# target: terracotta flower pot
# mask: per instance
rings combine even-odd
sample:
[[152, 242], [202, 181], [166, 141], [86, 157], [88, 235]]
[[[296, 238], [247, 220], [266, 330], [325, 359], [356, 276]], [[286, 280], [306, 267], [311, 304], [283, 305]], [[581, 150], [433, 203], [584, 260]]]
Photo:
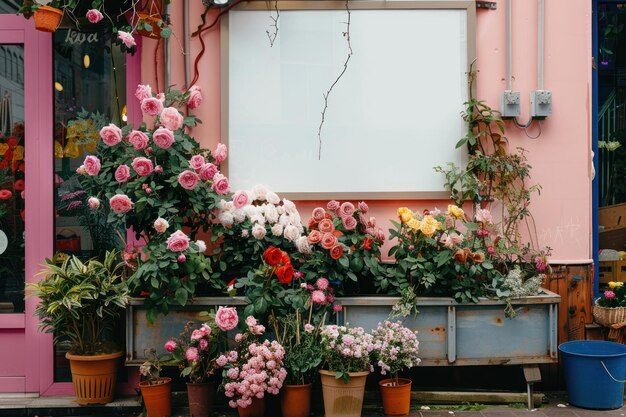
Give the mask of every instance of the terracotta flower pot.
[[63, 11], [59, 9], [53, 7], [47, 6], [39, 6], [34, 13], [35, 28], [38, 30], [48, 32], [55, 32], [60, 23], [63, 16]]
[[257, 399], [259, 398], [254, 398], [251, 405], [245, 408], [239, 407], [237, 408], [240, 417], [263, 417], [265, 412], [265, 398]]
[[412, 380], [400, 378], [396, 381], [400, 384], [395, 386], [396, 379], [386, 379], [379, 381], [380, 388], [383, 405], [383, 411], [386, 416], [408, 416], [410, 411], [410, 402], [411, 388]]
[[117, 352], [103, 355], [87, 356], [74, 355], [68, 352], [65, 357], [70, 361], [70, 366], [77, 403], [82, 405], [93, 404], [107, 404], [114, 399], [118, 362], [124, 352]]
[[353, 372], [349, 373], [350, 378], [348, 384], [344, 383], [342, 379], [336, 379], [334, 372], [324, 370], [320, 370], [324, 403], [325, 417], [360, 417], [362, 409], [366, 378], [369, 372]]
[[159, 378], [159, 379], [157, 384], [150, 385], [148, 381], [143, 381], [139, 384], [141, 391], [145, 408], [147, 412], [147, 417], [168, 417], [172, 415], [171, 406], [171, 378], [167, 377]]
[[281, 391], [281, 411], [283, 417], [308, 417], [310, 413], [311, 388], [312, 384], [309, 384], [303, 385], [284, 385]]
[[187, 391], [190, 417], [208, 417], [211, 413], [213, 409], [215, 398], [215, 383], [211, 381], [204, 383], [187, 383]]

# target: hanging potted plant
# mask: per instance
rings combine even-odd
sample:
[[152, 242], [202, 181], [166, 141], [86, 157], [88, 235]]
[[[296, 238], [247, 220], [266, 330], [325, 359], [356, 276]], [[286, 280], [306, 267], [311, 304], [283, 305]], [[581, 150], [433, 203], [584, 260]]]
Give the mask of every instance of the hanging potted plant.
[[139, 383], [144, 406], [149, 417], [167, 417], [171, 416], [171, 378], [167, 377], [160, 377], [161, 365], [161, 361], [155, 349], [151, 348], [144, 352], [146, 357], [151, 358], [140, 366], [140, 374], [147, 378]]
[[381, 375], [388, 375], [392, 378], [379, 380], [384, 414], [388, 416], [408, 416], [410, 409], [411, 379], [398, 378], [398, 373], [406, 368], [410, 368], [419, 364], [421, 360], [417, 357], [419, 344], [416, 333], [405, 327], [399, 322], [386, 321], [378, 324], [377, 328], [372, 331], [373, 342], [376, 348], [373, 352], [374, 363], [379, 367]]
[[24, 0], [19, 10], [27, 19], [34, 15], [35, 29], [46, 32], [55, 32], [59, 25], [64, 14], [64, 9], [69, 8], [74, 8], [79, 0]]
[[59, 267], [51, 260], [47, 259], [43, 270], [37, 274], [45, 277], [37, 283], [27, 284], [27, 296], [40, 299], [35, 311], [41, 322], [40, 328], [54, 335], [55, 342], [67, 341], [70, 345], [70, 349], [66, 356], [70, 361], [71, 372], [78, 403], [82, 405], [91, 404], [105, 404], [112, 401], [114, 396], [118, 362], [123, 353], [110, 339], [114, 325], [128, 302], [129, 292], [126, 284], [122, 279], [124, 263], [118, 261], [118, 252], [107, 252], [103, 262], [93, 259], [84, 263], [74, 256], [67, 258]]

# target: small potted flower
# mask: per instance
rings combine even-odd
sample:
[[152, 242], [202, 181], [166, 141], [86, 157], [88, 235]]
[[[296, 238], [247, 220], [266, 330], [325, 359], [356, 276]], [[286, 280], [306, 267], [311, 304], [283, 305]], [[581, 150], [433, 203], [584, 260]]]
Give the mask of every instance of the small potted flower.
[[[215, 383], [212, 377], [216, 369], [215, 359], [220, 355], [227, 345], [227, 331], [233, 329], [237, 324], [237, 319], [229, 320], [227, 326], [221, 323], [223, 328], [219, 327], [215, 320], [216, 314], [209, 314], [209, 320], [198, 327], [194, 322], [188, 322], [178, 337], [168, 340], [165, 344], [165, 350], [171, 354], [181, 370], [181, 376], [187, 379], [187, 390], [190, 414], [196, 417], [208, 417], [211, 413], [214, 405]], [[227, 309], [221, 306], [218, 310], [220, 315], [224, 315], [226, 310], [230, 310], [225, 314], [236, 316], [236, 310], [233, 308]]]
[[320, 370], [324, 402], [325, 417], [360, 417], [361, 413], [366, 379], [372, 368], [370, 360], [374, 346], [371, 335], [365, 332], [363, 328], [350, 328], [334, 325], [327, 325], [321, 331], [321, 341], [324, 363], [324, 369]]
[[260, 340], [260, 336], [265, 332], [265, 328], [252, 316], [248, 316], [246, 320], [246, 329], [243, 333], [239, 333], [235, 336], [236, 348], [221, 355], [216, 359], [216, 364], [223, 368], [221, 389], [223, 389], [230, 407], [237, 408], [240, 417], [262, 417], [265, 410], [265, 393], [277, 395], [281, 389], [287, 373], [283, 365], [285, 350], [277, 341]]
[[604, 292], [601, 297], [596, 300], [593, 309], [593, 317], [596, 322], [604, 326], [609, 326], [613, 324], [625, 322], [626, 320], [626, 289], [623, 282], [609, 282], [609, 289]]
[[161, 361], [155, 349], [151, 348], [146, 350], [145, 354], [149, 359], [140, 366], [139, 370], [141, 375], [147, 378], [139, 383], [143, 401], [147, 414], [151, 417], [166, 417], [172, 415], [171, 406], [171, 378], [167, 377], [160, 377], [161, 365]]
[[383, 405], [384, 414], [388, 416], [408, 416], [410, 408], [411, 379], [398, 378], [398, 373], [404, 369], [419, 365], [418, 350], [419, 344], [416, 333], [403, 326], [401, 322], [394, 322], [386, 321], [378, 324], [377, 328], [372, 331], [372, 336], [375, 347], [373, 357], [375, 365], [380, 368], [381, 375], [388, 375], [392, 378], [379, 381]]

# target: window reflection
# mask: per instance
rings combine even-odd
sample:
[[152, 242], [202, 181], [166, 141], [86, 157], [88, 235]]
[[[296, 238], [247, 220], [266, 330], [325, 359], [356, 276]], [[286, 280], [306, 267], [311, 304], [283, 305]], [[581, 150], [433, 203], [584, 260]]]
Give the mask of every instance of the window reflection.
[[0, 3], [0, 14], [16, 14], [19, 9], [21, 4], [21, 0], [1, 0]]

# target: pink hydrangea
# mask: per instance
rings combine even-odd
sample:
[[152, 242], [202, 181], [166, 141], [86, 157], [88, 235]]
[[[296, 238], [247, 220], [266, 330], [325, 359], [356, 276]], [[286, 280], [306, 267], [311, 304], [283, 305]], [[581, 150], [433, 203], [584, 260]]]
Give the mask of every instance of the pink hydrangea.
[[189, 244], [190, 238], [181, 231], [177, 230], [169, 236], [166, 242], [169, 250], [173, 252], [183, 252], [189, 248]]
[[178, 183], [184, 188], [188, 190], [194, 190], [196, 187], [200, 178], [194, 171], [185, 170], [179, 174], [178, 179]]
[[213, 178], [213, 183], [211, 187], [217, 194], [222, 195], [228, 193], [228, 192], [230, 188], [229, 182], [226, 176], [218, 172]]
[[150, 85], [143, 85], [139, 84], [136, 89], [135, 96], [139, 101], [140, 102], [147, 98], [152, 97], [152, 90]]
[[171, 147], [175, 140], [173, 132], [169, 129], [165, 127], [158, 127], [154, 132], [152, 137], [154, 142], [159, 148], [163, 149], [167, 149]]
[[141, 105], [141, 109], [144, 114], [151, 116], [156, 116], [160, 114], [163, 110], [163, 105], [161, 101], [153, 97], [149, 97], [142, 100]]
[[149, 176], [153, 171], [153, 165], [151, 160], [147, 158], [143, 157], [135, 157], [131, 164], [133, 168], [139, 176]]
[[99, 134], [105, 144], [109, 146], [113, 146], [121, 142], [122, 138], [122, 132], [120, 128], [114, 124], [110, 124], [105, 126], [100, 129]]
[[209, 342], [205, 339], [201, 339], [199, 342], [199, 346], [201, 351], [203, 351], [207, 349], [209, 345]]
[[237, 326], [238, 322], [238, 317], [237, 313], [236, 308], [232, 307], [219, 307], [216, 314], [215, 319], [216, 324], [221, 330], [225, 331], [229, 331], [233, 329]]
[[183, 124], [184, 118], [176, 108], [172, 107], [168, 107], [163, 109], [160, 115], [160, 121], [161, 125], [172, 131], [182, 128]]
[[103, 19], [103, 15], [99, 10], [95, 9], [91, 9], [87, 11], [86, 16], [87, 20], [91, 23], [93, 24], [97, 23]]
[[114, 174], [116, 181], [120, 183], [124, 183], [128, 181], [131, 177], [130, 172], [130, 168], [126, 165], [121, 165], [119, 166], [118, 166]]
[[224, 161], [227, 157], [227, 148], [224, 144], [220, 143], [219, 143], [214, 151], [212, 151], [212, 155], [215, 160], [217, 164], [219, 164]]
[[170, 340], [165, 343], [164, 347], [166, 351], [171, 353], [172, 352], [177, 348], [177, 344], [174, 340]]
[[101, 168], [101, 164], [99, 158], [95, 156], [92, 155], [88, 155], [85, 159], [83, 163], [83, 166], [86, 173], [91, 176], [97, 176], [99, 173]]
[[133, 145], [134, 150], [144, 150], [147, 146], [149, 141], [148, 137], [144, 132], [136, 130], [132, 130], [125, 138]]
[[113, 211], [119, 214], [125, 213], [131, 210], [133, 206], [133, 202], [127, 195], [123, 194], [117, 194], [109, 199], [109, 205]]

